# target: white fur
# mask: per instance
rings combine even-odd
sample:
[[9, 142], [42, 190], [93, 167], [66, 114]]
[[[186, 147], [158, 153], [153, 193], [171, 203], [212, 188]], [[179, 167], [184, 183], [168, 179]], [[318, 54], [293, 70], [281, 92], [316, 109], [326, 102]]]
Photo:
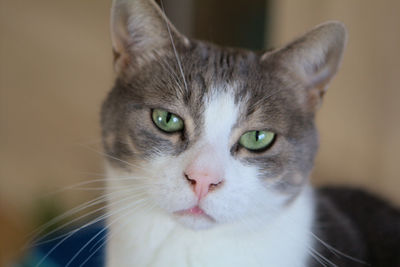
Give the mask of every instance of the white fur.
[[[133, 168], [132, 173], [108, 167], [109, 192], [119, 196], [110, 200], [110, 212], [114, 214], [109, 219], [110, 238], [108, 242], [107, 264], [112, 267], [135, 266], [269, 266], [275, 267], [294, 266], [305, 266], [312, 244], [310, 231], [314, 215], [312, 190], [308, 185], [294, 201], [286, 205], [287, 196], [265, 186], [257, 175], [257, 167], [246, 165], [230, 155], [230, 148], [233, 142], [232, 131], [237, 119], [240, 106], [235, 105], [233, 98], [229, 93], [212, 93], [218, 90], [212, 90], [205, 100], [204, 127], [202, 136], [192, 148], [177, 157], [171, 157], [160, 154], [151, 161]], [[198, 154], [204, 146], [214, 147], [209, 153], [210, 162], [217, 159], [224, 171], [224, 185], [210, 193], [198, 205], [213, 219], [176, 216], [173, 212], [190, 208], [197, 204], [197, 199], [183, 175], [185, 168]], [[133, 191], [120, 192], [112, 189], [122, 186]], [[120, 176], [132, 178], [130, 180], [117, 180]], [[126, 196], [131, 199], [121, 202]]]

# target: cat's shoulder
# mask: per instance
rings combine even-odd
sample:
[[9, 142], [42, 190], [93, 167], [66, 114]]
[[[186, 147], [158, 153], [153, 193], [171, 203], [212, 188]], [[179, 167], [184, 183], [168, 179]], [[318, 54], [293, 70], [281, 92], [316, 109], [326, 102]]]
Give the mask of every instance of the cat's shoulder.
[[[317, 210], [317, 218], [315, 228], [326, 242], [335, 248], [348, 255], [359, 259], [373, 266], [400, 266], [400, 256], [399, 252], [400, 242], [400, 209], [388, 201], [377, 195], [364, 190], [354, 188], [342, 187], [324, 187], [316, 190]], [[328, 248], [321, 248], [325, 254], [330, 255]]]

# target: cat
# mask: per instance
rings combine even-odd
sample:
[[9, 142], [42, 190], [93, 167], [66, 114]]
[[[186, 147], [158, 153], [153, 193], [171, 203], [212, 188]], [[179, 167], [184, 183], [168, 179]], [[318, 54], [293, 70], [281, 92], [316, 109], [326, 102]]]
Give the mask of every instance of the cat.
[[104, 151], [106, 155], [107, 191], [109, 198], [108, 236], [106, 262], [107, 266], [311, 266], [399, 266], [400, 222], [399, 211], [383, 201], [359, 190], [342, 188], [313, 189], [309, 180], [318, 146], [318, 138], [314, 118], [330, 81], [339, 68], [347, 37], [346, 29], [342, 23], [333, 21], [319, 25], [282, 48], [260, 53], [241, 49], [221, 47], [204, 41], [192, 40], [179, 33], [166, 17], [159, 6], [151, 0], [114, 0], [112, 10], [111, 20], [114, 67], [117, 77], [114, 86], [102, 106], [101, 119]]

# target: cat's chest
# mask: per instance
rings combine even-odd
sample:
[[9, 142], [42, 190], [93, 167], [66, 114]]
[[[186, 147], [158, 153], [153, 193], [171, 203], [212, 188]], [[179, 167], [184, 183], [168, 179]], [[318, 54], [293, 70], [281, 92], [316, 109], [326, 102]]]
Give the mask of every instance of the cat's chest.
[[111, 237], [108, 244], [107, 259], [108, 266], [233, 266], [269, 266], [273, 267], [298, 266], [306, 266], [313, 246], [310, 233], [313, 217], [313, 205], [307, 197], [303, 197], [291, 210], [273, 223], [264, 225], [249, 221], [248, 225], [244, 223], [237, 227], [216, 229], [204, 231], [195, 231], [184, 229], [169, 218], [159, 214], [140, 212], [129, 218], [123, 230], [117, 225], [109, 228]]
[[[149, 266], [233, 266], [306, 266], [308, 255], [304, 245], [310, 241], [302, 237], [300, 243], [293, 240], [295, 233], [294, 236], [283, 236], [281, 231], [279, 236], [276, 235], [272, 237], [266, 234], [248, 234], [248, 236], [236, 235], [225, 236], [218, 238], [206, 237], [208, 240], [201, 239], [196, 242], [191, 241], [183, 236], [181, 240], [178, 238], [173, 241], [167, 243], [150, 262]], [[269, 242], [268, 238], [275, 238], [275, 242]]]

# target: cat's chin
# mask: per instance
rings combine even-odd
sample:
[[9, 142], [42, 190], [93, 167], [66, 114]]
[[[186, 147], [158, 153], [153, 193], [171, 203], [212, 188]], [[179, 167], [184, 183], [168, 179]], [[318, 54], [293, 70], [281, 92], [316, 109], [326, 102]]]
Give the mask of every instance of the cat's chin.
[[174, 214], [175, 219], [182, 225], [186, 228], [188, 228], [194, 230], [204, 230], [209, 229], [216, 226], [217, 222], [209, 216], [207, 215], [199, 215], [179, 214]]

